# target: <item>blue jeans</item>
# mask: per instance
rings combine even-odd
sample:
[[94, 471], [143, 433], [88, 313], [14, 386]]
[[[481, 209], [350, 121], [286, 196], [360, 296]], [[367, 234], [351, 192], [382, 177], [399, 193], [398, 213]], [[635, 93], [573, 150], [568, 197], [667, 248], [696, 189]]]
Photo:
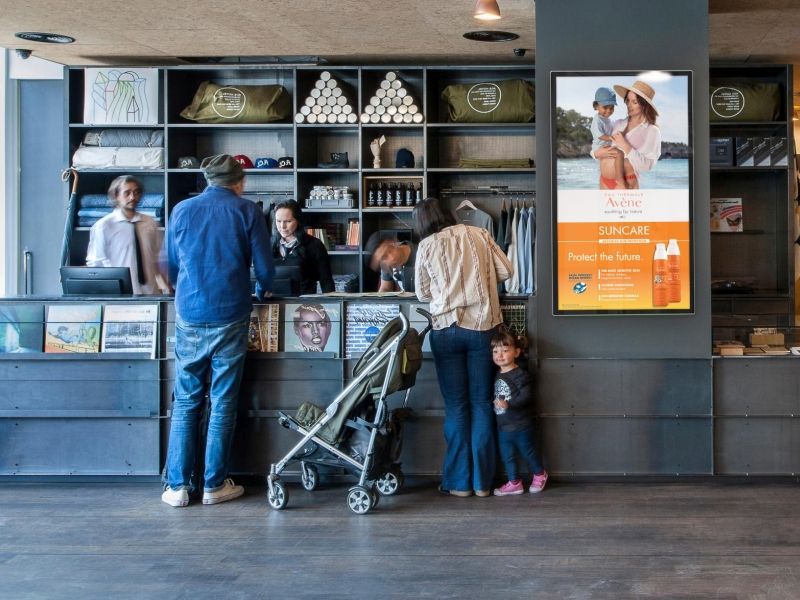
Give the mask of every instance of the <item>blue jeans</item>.
[[540, 459], [535, 449], [535, 439], [533, 425], [523, 430], [510, 432], [498, 431], [500, 454], [510, 481], [520, 479], [517, 463], [517, 456], [521, 457], [533, 474], [541, 474], [544, 470]]
[[176, 318], [176, 373], [166, 472], [167, 484], [174, 489], [194, 489], [196, 482], [191, 481], [196, 454], [198, 422], [203, 405], [209, 368], [211, 377], [209, 393], [211, 408], [206, 441], [204, 487], [208, 491], [223, 485], [227, 473], [237, 409], [239, 391], [247, 348], [249, 318], [224, 325], [192, 324]]
[[461, 328], [454, 324], [447, 328], [431, 331], [431, 344], [440, 388], [445, 404], [444, 429], [446, 444], [442, 481], [442, 489], [462, 491], [490, 490], [493, 483], [496, 456], [495, 443], [495, 421], [492, 403], [493, 382], [495, 369], [490, 342], [495, 330], [477, 331]]

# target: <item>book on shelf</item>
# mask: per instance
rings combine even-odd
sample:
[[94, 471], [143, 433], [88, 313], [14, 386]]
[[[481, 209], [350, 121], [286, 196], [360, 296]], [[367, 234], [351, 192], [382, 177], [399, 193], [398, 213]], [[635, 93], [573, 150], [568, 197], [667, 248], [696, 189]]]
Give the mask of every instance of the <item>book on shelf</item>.
[[350, 358], [365, 351], [386, 324], [400, 313], [399, 304], [352, 303], [347, 305], [346, 312], [345, 357]]
[[301, 303], [285, 303], [284, 332], [284, 352], [290, 353], [321, 352], [331, 352], [339, 356], [341, 337], [341, 317], [339, 304], [326, 304], [310, 301]]
[[347, 241], [347, 245], [351, 247], [358, 247], [360, 242], [360, 223], [358, 219], [348, 219]]
[[100, 341], [102, 304], [55, 304], [48, 306], [45, 335], [45, 353], [96, 353], [100, 351]]
[[710, 205], [710, 231], [715, 232], [743, 232], [743, 207], [742, 198], [711, 198]]
[[104, 307], [103, 314], [102, 342], [101, 346], [102, 352], [147, 353], [151, 359], [156, 357], [156, 350], [158, 315], [158, 304], [109, 304]]
[[39, 353], [43, 351], [44, 335], [44, 305], [23, 303], [17, 304], [16, 303], [0, 304], [0, 353]]
[[264, 305], [255, 305], [251, 311], [248, 339], [248, 352], [277, 352], [279, 340], [279, 327], [280, 323], [279, 318], [280, 305], [276, 304], [268, 304]]
[[326, 229], [322, 228], [318, 228], [308, 227], [306, 230], [308, 234], [320, 240], [328, 251], [329, 249], [330, 251], [331, 245]]

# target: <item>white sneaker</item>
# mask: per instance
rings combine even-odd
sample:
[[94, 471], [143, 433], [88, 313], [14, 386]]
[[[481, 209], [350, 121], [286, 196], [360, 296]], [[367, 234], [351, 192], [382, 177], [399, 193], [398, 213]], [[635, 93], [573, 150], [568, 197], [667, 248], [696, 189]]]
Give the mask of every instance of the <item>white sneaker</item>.
[[182, 489], [177, 490], [167, 487], [162, 494], [162, 501], [167, 504], [174, 507], [186, 507], [189, 503], [189, 497], [188, 490]]
[[205, 490], [203, 496], [203, 504], [209, 505], [228, 501], [242, 496], [244, 492], [244, 486], [234, 484], [233, 480], [229, 478], [224, 480], [223, 485], [213, 490]]

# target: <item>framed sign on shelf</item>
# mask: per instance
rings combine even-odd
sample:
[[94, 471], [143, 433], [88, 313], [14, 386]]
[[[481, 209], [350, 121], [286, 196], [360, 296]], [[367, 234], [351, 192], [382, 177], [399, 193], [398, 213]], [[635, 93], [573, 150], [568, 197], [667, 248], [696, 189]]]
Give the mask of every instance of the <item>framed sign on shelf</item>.
[[553, 201], [553, 311], [555, 315], [686, 314], [694, 311], [693, 275], [692, 200], [693, 163], [691, 103], [692, 78], [690, 71], [551, 72], [551, 102]]

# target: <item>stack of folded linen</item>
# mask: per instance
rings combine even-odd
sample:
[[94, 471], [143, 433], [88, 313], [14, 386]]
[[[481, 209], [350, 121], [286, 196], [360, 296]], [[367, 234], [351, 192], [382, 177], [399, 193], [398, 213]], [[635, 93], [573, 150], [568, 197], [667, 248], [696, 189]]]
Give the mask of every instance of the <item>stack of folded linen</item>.
[[[78, 198], [77, 227], [91, 227], [96, 222], [113, 211], [108, 196], [101, 194], [86, 194]], [[164, 194], [147, 193], [142, 196], [137, 208], [138, 212], [153, 217], [159, 225], [163, 225]]]
[[164, 169], [164, 138], [163, 131], [141, 129], [107, 129], [109, 130], [91, 131], [86, 133], [79, 148], [75, 151], [72, 161], [73, 169]]

